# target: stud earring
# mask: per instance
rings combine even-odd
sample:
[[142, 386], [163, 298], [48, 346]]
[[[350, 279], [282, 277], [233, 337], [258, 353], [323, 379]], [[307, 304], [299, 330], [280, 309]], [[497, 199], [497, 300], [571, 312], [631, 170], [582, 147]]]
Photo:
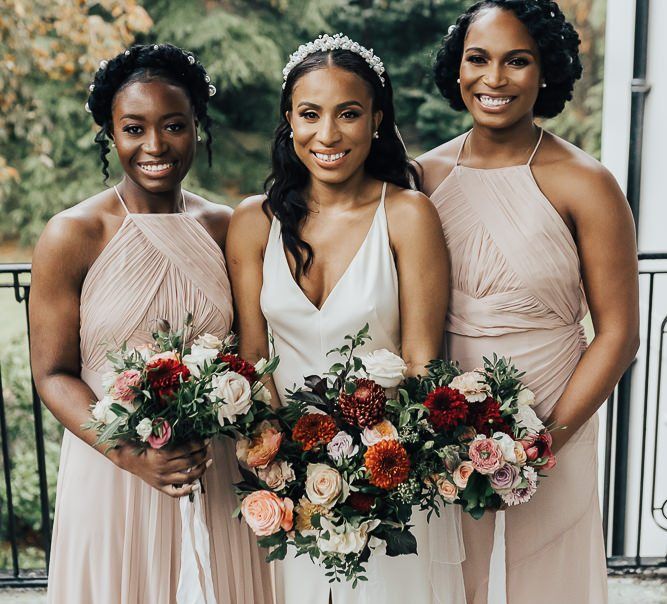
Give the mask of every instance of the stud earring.
[[197, 142], [201, 142], [202, 140], [201, 134], [200, 136], [198, 133], [197, 138]]
[[376, 130], [373, 135], [374, 140], [375, 139], [379, 139], [380, 138], [379, 134], [380, 133]]
[[545, 88], [547, 87], [547, 83], [546, 82], [542, 82], [540, 86], [541, 88]]
[[112, 148], [116, 148], [116, 146], [115, 142], [111, 141], [113, 142], [111, 144]]
[[461, 82], [460, 78], [457, 78], [456, 82], [458, 83], [456, 84], [460, 84]]
[[294, 134], [293, 131], [290, 131], [290, 133], [289, 138], [292, 139], [294, 138]]

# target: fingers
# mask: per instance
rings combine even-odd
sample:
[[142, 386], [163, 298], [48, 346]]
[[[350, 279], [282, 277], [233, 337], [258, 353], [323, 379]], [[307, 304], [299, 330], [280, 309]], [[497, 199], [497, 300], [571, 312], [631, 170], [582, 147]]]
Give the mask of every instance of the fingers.
[[166, 484], [190, 484], [198, 480], [211, 465], [214, 461], [212, 459], [208, 459], [197, 465], [178, 472], [176, 472], [165, 475], [163, 479]]
[[167, 485], [160, 489], [164, 493], [169, 496], [174, 498], [178, 498], [189, 495], [194, 492], [200, 489], [199, 483], [194, 484], [186, 485], [179, 485], [175, 484]]
[[204, 441], [193, 441], [185, 445], [171, 449], [165, 452], [169, 461], [192, 457], [202, 453], [205, 455], [207, 450], [210, 445], [211, 441], [209, 438]]

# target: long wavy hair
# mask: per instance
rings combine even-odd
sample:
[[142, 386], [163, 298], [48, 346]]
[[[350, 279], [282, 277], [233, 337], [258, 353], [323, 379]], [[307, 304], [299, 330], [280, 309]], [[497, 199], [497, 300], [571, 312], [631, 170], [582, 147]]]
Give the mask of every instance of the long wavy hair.
[[372, 91], [373, 111], [383, 111], [383, 118], [378, 129], [379, 138], [373, 138], [369, 154], [364, 163], [365, 172], [373, 178], [391, 183], [403, 188], [419, 188], [419, 176], [409, 161], [405, 147], [396, 129], [392, 87], [389, 75], [384, 72], [384, 87], [377, 74], [360, 55], [348, 50], [316, 51], [292, 69], [287, 78], [280, 100], [280, 121], [275, 131], [271, 149], [272, 171], [264, 185], [266, 196], [265, 206], [280, 221], [282, 238], [287, 251], [293, 256], [296, 265], [295, 276], [298, 283], [312, 265], [314, 255], [311, 246], [300, 237], [300, 230], [308, 212], [304, 191], [309, 183], [310, 173], [296, 154], [290, 134], [292, 129], [285, 115], [292, 110], [292, 92], [297, 81], [306, 74], [318, 69], [334, 66], [356, 74], [368, 84]]

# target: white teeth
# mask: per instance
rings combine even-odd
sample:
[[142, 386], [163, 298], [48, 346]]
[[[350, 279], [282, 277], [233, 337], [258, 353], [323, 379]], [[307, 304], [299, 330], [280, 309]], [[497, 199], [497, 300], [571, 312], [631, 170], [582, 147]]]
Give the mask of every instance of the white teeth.
[[151, 172], [158, 172], [169, 168], [174, 166], [175, 162], [170, 163], [154, 164], [140, 164], [140, 166], [143, 170]]
[[486, 96], [488, 95], [480, 95], [479, 98], [481, 103], [485, 106], [492, 107], [496, 107], [508, 104], [513, 100], [512, 97], [499, 97], [501, 98]]
[[343, 151], [342, 153], [332, 154], [314, 153], [315, 156], [319, 159], [326, 162], [333, 162], [343, 157], [344, 157], [345, 153]]

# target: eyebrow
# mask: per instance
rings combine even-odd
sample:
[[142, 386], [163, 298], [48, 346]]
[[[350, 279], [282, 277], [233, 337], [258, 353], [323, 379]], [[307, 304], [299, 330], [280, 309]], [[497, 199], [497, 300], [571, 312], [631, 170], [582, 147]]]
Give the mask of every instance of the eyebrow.
[[[130, 119], [140, 121], [146, 119], [145, 116], [133, 114], [126, 114], [122, 115], [120, 119]], [[160, 119], [164, 120], [169, 119], [173, 117], [181, 117], [185, 118], [185, 114], [181, 112], [172, 112], [161, 117]]]
[[[507, 52], [505, 56], [511, 56], [519, 54], [528, 54], [534, 57], [535, 55], [533, 51], [529, 49], [514, 49], [508, 52]], [[469, 51], [478, 52], [484, 54], [488, 54], [488, 50], [478, 47], [470, 47], [465, 49], [465, 52], [471, 52]]]
[[[365, 106], [361, 102], [354, 100], [349, 100], [339, 104], [335, 106], [337, 110], [341, 110], [347, 108], [351, 106], [358, 106], [362, 108]], [[314, 103], [307, 101], [302, 101], [297, 105], [297, 109], [303, 106], [309, 107], [315, 109], [322, 109], [322, 107]]]

